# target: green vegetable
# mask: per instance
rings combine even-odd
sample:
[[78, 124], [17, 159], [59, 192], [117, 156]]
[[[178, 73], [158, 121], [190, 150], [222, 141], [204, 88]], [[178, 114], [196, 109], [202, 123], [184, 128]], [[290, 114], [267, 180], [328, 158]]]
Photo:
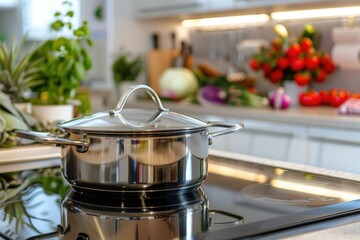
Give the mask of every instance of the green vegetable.
[[205, 76], [202, 72], [198, 70], [193, 70], [196, 76], [201, 87], [209, 85], [217, 86], [221, 88], [225, 92], [228, 97], [227, 102], [228, 105], [232, 105], [239, 106], [237, 105], [256, 107], [260, 108], [267, 106], [267, 98], [262, 97], [256, 94], [249, 92], [247, 88], [235, 82], [231, 82], [227, 80], [226, 76], [221, 76], [213, 78]]

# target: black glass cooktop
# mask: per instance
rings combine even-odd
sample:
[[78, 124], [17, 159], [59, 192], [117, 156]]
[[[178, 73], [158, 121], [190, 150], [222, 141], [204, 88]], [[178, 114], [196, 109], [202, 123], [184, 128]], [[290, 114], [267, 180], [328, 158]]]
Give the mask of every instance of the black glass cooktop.
[[[202, 192], [208, 201], [209, 218], [207, 234], [201, 235], [207, 239], [229, 239], [255, 237], [263, 234], [324, 220], [357, 213], [359, 204], [356, 199], [360, 199], [360, 183], [358, 182], [275, 167], [212, 156], [209, 162], [209, 174], [206, 180], [201, 186]], [[63, 184], [59, 182], [59, 178], [47, 178], [43, 176], [40, 180], [24, 189], [15, 197], [0, 191], [0, 239], [24, 239], [41, 234], [55, 231], [61, 222], [60, 203], [64, 196], [64, 189]], [[231, 213], [229, 217], [220, 212]]]

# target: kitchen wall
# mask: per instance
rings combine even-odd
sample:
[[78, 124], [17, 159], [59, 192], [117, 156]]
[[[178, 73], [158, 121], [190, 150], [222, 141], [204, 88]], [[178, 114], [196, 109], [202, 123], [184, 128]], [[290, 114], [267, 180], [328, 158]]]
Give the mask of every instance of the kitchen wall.
[[[251, 54], [244, 54], [248, 58], [240, 60], [237, 56], [242, 53], [236, 50], [236, 45], [246, 39], [264, 39], [270, 41], [276, 36], [273, 30], [274, 22], [262, 26], [235, 30], [221, 31], [214, 31], [214, 32], [194, 30], [190, 31], [190, 39], [193, 45], [195, 58], [199, 61], [207, 61], [217, 67], [222, 71], [226, 72], [230, 65], [235, 65], [240, 70], [245, 70], [250, 74], [254, 74], [249, 68], [247, 64]], [[344, 18], [334, 20], [315, 20], [293, 21], [283, 22], [289, 32], [290, 37], [295, 37], [300, 35], [304, 25], [310, 23], [314, 25], [317, 30], [321, 35], [320, 50], [324, 50], [330, 53], [334, 44], [331, 35], [332, 29], [335, 27], [345, 26], [347, 24]], [[326, 82], [319, 84], [314, 84], [313, 87], [317, 90], [334, 88], [344, 88], [353, 91], [360, 91], [360, 70], [347, 70], [337, 69], [334, 73], [330, 75]], [[258, 79], [260, 89], [266, 90], [273, 87], [265, 79]], [[358, 23], [355, 24], [360, 27]], [[259, 77], [259, 74], [255, 76]]]
[[[260, 38], [270, 40], [275, 37], [274, 33], [272, 29], [273, 23], [260, 27], [226, 31], [206, 32], [185, 29], [180, 26], [180, 17], [143, 20], [137, 20], [135, 16], [134, 5], [134, 1], [130, 0], [114, 0], [112, 10], [113, 22], [109, 25], [111, 30], [113, 30], [113, 41], [111, 41], [110, 53], [110, 58], [114, 59], [123, 50], [146, 56], [146, 53], [152, 48], [151, 41], [151, 34], [157, 32], [160, 36], [160, 48], [170, 48], [170, 32], [175, 31], [177, 36], [177, 46], [181, 40], [188, 40], [193, 46], [196, 62], [209, 61], [217, 67], [224, 71], [233, 63], [240, 69], [246, 66], [246, 62], [238, 62], [234, 56], [236, 44], [245, 39], [249, 39]], [[325, 50], [330, 51], [333, 44], [331, 37], [331, 29], [336, 26], [341, 26], [345, 23], [343, 18], [338, 20], [329, 20], [315, 21], [311, 20], [291, 22], [283, 22], [292, 35], [298, 35], [305, 23], [313, 23], [317, 29], [322, 35], [321, 48]], [[334, 87], [342, 87], [354, 91], [360, 91], [360, 71], [345, 71], [338, 69], [335, 73], [331, 75], [325, 83], [315, 85], [315, 89], [328, 89]], [[14, 8], [0, 11], [0, 32], [7, 32], [8, 36], [21, 35], [21, 28], [17, 10]], [[273, 87], [266, 81], [259, 80], [259, 85], [265, 89]], [[139, 83], [145, 83], [146, 79], [144, 75], [139, 79]], [[107, 71], [110, 71], [111, 67], [107, 65]], [[359, 19], [357, 19], [356, 25], [359, 26]], [[110, 78], [109, 82], [113, 82]]]
[[[132, 52], [144, 54], [151, 49], [151, 34], [157, 31], [160, 35], [162, 48], [170, 48], [170, 32], [175, 30], [179, 39], [187, 39], [193, 46], [196, 62], [206, 61], [211, 63], [221, 70], [226, 71], [229, 66], [234, 64], [240, 69], [247, 68], [246, 62], [237, 62], [234, 53], [236, 50], [236, 44], [245, 39], [265, 39], [271, 41], [275, 36], [272, 28], [275, 23], [273, 22], [261, 27], [250, 28], [234, 30], [209, 32], [185, 29], [180, 26], [180, 20], [169, 18], [154, 20], [136, 20], [134, 12], [128, 9], [134, 9], [132, 0], [123, 0], [121, 1], [115, 1], [114, 13], [114, 46], [115, 54], [119, 52], [122, 48]], [[321, 41], [320, 48], [330, 52], [333, 45], [331, 34], [332, 27], [341, 26], [346, 25], [346, 19], [337, 19], [335, 20], [311, 20], [282, 22], [288, 29], [292, 36], [298, 35], [301, 31], [303, 26], [308, 23], [312, 23], [321, 34]], [[334, 87], [343, 88], [353, 91], [360, 91], [360, 71], [344, 71], [339, 69], [330, 76], [325, 83], [313, 85], [316, 90], [329, 89]], [[274, 87], [265, 80], [259, 80], [259, 86], [264, 90]], [[355, 24], [359, 25], [358, 20]], [[142, 78], [142, 82], [146, 80]]]
[[181, 39], [188, 39], [188, 30], [181, 28], [178, 20], [172, 19], [144, 20], [136, 20], [134, 10], [134, 1], [130, 0], [122, 0], [120, 1], [114, 1], [114, 49], [116, 52], [121, 50], [122, 48], [135, 53], [145, 53], [151, 49], [151, 34], [155, 32], [160, 35], [160, 48], [170, 48], [170, 33], [175, 30], [179, 43]]

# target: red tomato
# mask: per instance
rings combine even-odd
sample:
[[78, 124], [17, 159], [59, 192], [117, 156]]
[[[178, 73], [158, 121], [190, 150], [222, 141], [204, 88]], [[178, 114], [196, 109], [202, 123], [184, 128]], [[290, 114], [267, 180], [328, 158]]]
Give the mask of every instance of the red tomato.
[[261, 67], [261, 65], [257, 59], [253, 58], [254, 59], [251, 59], [249, 64], [250, 64], [251, 69], [256, 71], [260, 69]]
[[319, 92], [321, 100], [321, 104], [325, 105], [329, 105], [330, 103], [330, 95], [329, 91], [323, 90]]
[[265, 78], [266, 77], [268, 77], [271, 71], [271, 68], [269, 64], [268, 63], [264, 63], [262, 66], [262, 70], [263, 70]]
[[284, 74], [282, 70], [278, 69], [275, 70], [270, 72], [269, 77], [270, 81], [275, 84], [281, 82], [279, 81], [283, 80], [284, 76]]
[[303, 86], [307, 85], [310, 81], [310, 74], [307, 72], [299, 72], [301, 73], [296, 73], [294, 76], [295, 81], [299, 86]]
[[284, 69], [288, 68], [289, 64], [289, 60], [288, 59], [283, 57], [279, 57], [277, 61], [277, 65], [280, 69]]
[[321, 104], [321, 98], [319, 93], [313, 90], [310, 91], [301, 93], [299, 96], [299, 101], [301, 105], [306, 106], [317, 106]]
[[282, 49], [283, 45], [283, 40], [280, 38], [277, 38], [273, 39], [272, 43], [272, 47], [275, 49], [279, 50]]
[[310, 70], [314, 70], [319, 66], [320, 60], [318, 56], [312, 56], [307, 58], [306, 57], [305, 64], [307, 69]]
[[330, 105], [336, 107], [340, 106], [343, 103], [350, 97], [350, 92], [346, 90], [342, 89], [334, 89], [330, 90]]
[[286, 53], [287, 56], [291, 58], [299, 56], [301, 52], [301, 48], [299, 44], [297, 43], [293, 43], [288, 49]]
[[305, 65], [305, 63], [304, 59], [300, 58], [293, 58], [290, 63], [291, 69], [294, 71], [299, 71], [303, 69]]
[[306, 37], [304, 37], [300, 42], [301, 50], [305, 52], [306, 52], [311, 48], [313, 47], [313, 43], [312, 40]]
[[352, 98], [360, 99], [360, 92], [353, 92], [351, 95]]
[[324, 68], [325, 72], [329, 74], [330, 73], [331, 73], [335, 70], [335, 66], [332, 60], [329, 60], [325, 63]]
[[330, 55], [328, 53], [324, 52], [320, 55], [320, 65], [324, 67], [325, 66], [327, 62], [331, 60], [330, 57]]
[[316, 73], [315, 81], [321, 83], [319, 82], [324, 82], [325, 80], [327, 75], [325, 71], [321, 69], [319, 69]]

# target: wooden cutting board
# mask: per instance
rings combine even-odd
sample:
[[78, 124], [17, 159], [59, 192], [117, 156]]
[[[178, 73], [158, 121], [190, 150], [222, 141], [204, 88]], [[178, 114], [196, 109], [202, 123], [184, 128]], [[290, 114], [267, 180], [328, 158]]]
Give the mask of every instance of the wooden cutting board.
[[168, 68], [172, 67], [172, 64], [173, 60], [177, 55], [178, 54], [176, 50], [170, 50], [155, 49], [150, 51], [149, 51], [147, 55], [147, 77], [148, 85], [152, 88], [158, 93], [160, 93], [159, 84], [160, 77], [164, 71]]

